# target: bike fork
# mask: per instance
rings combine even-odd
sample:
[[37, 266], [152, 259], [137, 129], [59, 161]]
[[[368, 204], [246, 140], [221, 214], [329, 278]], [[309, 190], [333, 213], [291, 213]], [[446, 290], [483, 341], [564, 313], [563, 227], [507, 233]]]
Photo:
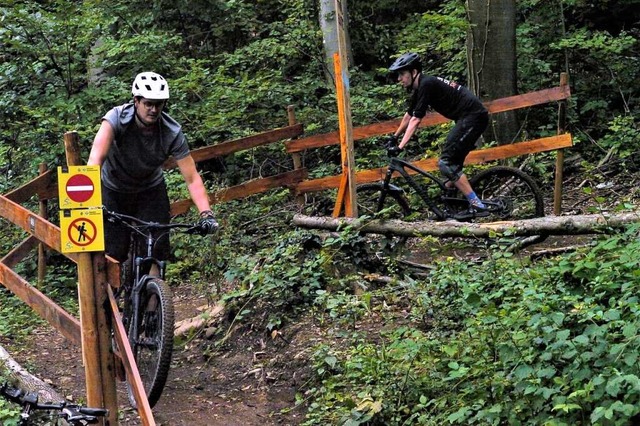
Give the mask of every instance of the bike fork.
[[376, 212], [382, 210], [387, 194], [390, 190], [390, 184], [391, 178], [393, 174], [393, 169], [392, 171], [390, 167], [386, 173], [385, 178], [383, 182], [383, 188], [381, 192], [380, 191], [380, 196], [378, 200], [377, 208]]

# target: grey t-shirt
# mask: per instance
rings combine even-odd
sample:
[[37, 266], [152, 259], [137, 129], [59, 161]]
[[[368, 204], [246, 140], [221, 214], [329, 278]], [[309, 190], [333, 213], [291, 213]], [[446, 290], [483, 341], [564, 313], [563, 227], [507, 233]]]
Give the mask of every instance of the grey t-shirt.
[[115, 133], [115, 137], [101, 169], [101, 183], [110, 189], [121, 192], [133, 193], [140, 192], [160, 184], [163, 179], [163, 163], [172, 155], [176, 161], [188, 156], [190, 151], [180, 125], [163, 111], [158, 125], [154, 127], [152, 132], [143, 132], [134, 122], [135, 107], [131, 102], [114, 108], [105, 114], [103, 119], [110, 123]]

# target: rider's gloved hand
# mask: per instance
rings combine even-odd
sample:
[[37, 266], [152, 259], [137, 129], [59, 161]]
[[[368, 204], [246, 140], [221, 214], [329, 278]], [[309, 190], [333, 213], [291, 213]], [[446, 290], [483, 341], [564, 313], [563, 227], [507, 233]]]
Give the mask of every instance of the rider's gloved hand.
[[384, 143], [384, 147], [387, 149], [391, 148], [389, 147], [397, 146], [398, 142], [398, 137], [394, 134], [393, 134], [386, 137]]
[[403, 149], [396, 145], [392, 145], [394, 146], [388, 146], [387, 148], [387, 152], [390, 157], [395, 157], [399, 156]]
[[201, 235], [213, 234], [219, 227], [218, 223], [215, 219], [213, 212], [209, 210], [207, 210], [200, 213], [200, 219], [198, 223], [200, 230]]

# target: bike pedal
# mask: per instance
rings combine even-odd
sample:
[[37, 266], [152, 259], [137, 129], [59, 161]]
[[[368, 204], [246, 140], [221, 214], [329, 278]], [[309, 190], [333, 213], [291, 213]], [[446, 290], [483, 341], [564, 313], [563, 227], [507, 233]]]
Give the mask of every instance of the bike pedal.
[[484, 217], [490, 216], [490, 212], [485, 210], [468, 210], [463, 212], [455, 214], [453, 217], [456, 220], [467, 220], [475, 218]]

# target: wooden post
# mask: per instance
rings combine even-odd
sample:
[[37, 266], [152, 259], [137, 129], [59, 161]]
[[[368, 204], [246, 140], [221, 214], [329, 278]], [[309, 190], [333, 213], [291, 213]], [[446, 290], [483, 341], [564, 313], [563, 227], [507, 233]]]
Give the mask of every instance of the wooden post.
[[[118, 406], [114, 355], [111, 350], [112, 340], [110, 323], [108, 319], [108, 315], [107, 306], [110, 307], [107, 289], [109, 285], [107, 278], [106, 261], [104, 252], [95, 252], [91, 254], [93, 269], [93, 277], [96, 307], [96, 320], [99, 332], [98, 336], [100, 351], [100, 363], [102, 382], [102, 389], [104, 405], [109, 411], [108, 422], [104, 425], [118, 425]], [[120, 314], [116, 311], [116, 315]]]
[[[287, 108], [288, 124], [292, 126], [298, 123], [295, 116], [294, 106], [290, 104]], [[302, 167], [302, 161], [300, 152], [295, 152], [291, 154], [294, 168], [294, 170], [300, 170]], [[295, 196], [297, 204], [301, 207], [305, 204], [305, 195], [303, 194], [296, 193], [296, 196]]]
[[[46, 253], [45, 249], [46, 247], [41, 241], [38, 245], [38, 256], [37, 277], [38, 287], [42, 288], [44, 281], [46, 273]], [[48, 219], [47, 212], [47, 199], [40, 199], [39, 204], [39, 215], [44, 219]], [[39, 174], [42, 175], [47, 172], [47, 168], [46, 163], [41, 163], [39, 166]]]
[[[561, 215], [562, 205], [562, 190], [564, 155], [564, 150], [561, 149], [556, 152], [557, 157], [556, 158], [555, 183], [554, 190], [554, 215]], [[562, 99], [559, 103], [558, 112], [558, 120], [557, 133], [560, 134], [564, 133], [566, 129], [566, 113], [567, 101]], [[560, 78], [560, 86], [562, 87], [568, 85], [568, 73], [561, 73]]]
[[342, 0], [335, 0], [335, 10], [337, 22], [338, 44], [338, 52], [334, 53], [334, 63], [338, 109], [340, 141], [341, 147], [342, 171], [342, 177], [333, 213], [333, 217], [338, 217], [344, 204], [345, 216], [358, 218], [356, 199], [356, 189], [353, 132], [350, 106], [348, 64], [346, 48], [345, 19]]
[[[87, 406], [103, 407], [109, 410], [110, 414], [108, 419], [103, 419], [103, 425], [117, 424], [117, 412], [118, 408], [112, 356], [110, 352], [111, 333], [107, 323], [103, 304], [107, 301], [106, 291], [103, 286], [106, 281], [106, 273], [103, 268], [98, 274], [94, 275], [93, 257], [101, 255], [104, 263], [104, 253], [78, 253], [77, 262], [79, 287], [78, 292], [81, 322], [83, 360], [85, 368], [85, 380], [87, 392]], [[81, 161], [78, 136], [77, 132], [66, 132], [64, 137], [67, 165], [81, 165]]]

